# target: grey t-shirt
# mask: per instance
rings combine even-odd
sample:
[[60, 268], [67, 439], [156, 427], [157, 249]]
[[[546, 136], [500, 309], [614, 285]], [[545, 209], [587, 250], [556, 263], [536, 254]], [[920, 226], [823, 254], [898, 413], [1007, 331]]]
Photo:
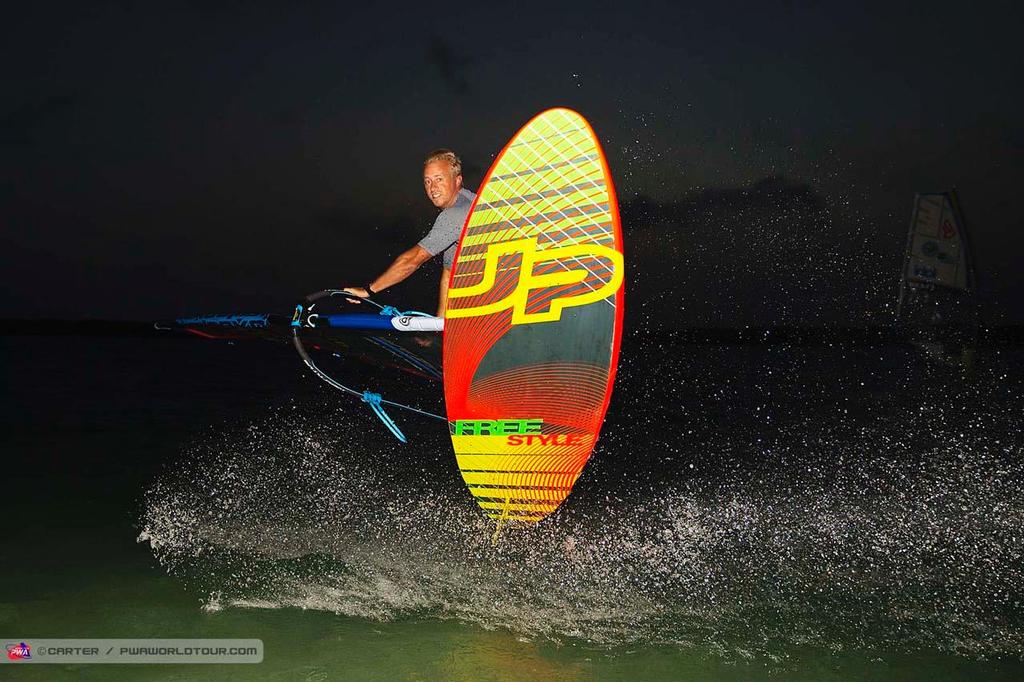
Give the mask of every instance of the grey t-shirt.
[[433, 256], [443, 251], [443, 267], [450, 269], [454, 260], [457, 243], [476, 194], [463, 188], [461, 189], [454, 205], [441, 211], [437, 217], [429, 233], [419, 242], [420, 246]]

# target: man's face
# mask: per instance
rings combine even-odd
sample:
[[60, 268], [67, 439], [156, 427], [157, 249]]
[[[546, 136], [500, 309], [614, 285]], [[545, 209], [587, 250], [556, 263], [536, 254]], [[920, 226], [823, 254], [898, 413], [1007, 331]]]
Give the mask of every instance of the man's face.
[[451, 166], [445, 161], [434, 161], [424, 166], [424, 185], [426, 193], [431, 202], [438, 208], [443, 209], [454, 205], [462, 185], [462, 176], [454, 176]]

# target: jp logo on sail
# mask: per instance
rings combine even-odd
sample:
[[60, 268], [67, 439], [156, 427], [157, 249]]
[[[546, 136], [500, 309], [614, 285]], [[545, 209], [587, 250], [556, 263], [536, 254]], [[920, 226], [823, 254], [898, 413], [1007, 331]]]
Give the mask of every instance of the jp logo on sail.
[[[494, 288], [502, 256], [521, 254], [522, 258], [518, 281], [512, 291], [498, 300], [484, 305], [460, 308], [449, 307], [446, 313], [447, 318], [475, 317], [512, 309], [511, 325], [558, 321], [564, 308], [585, 305], [599, 301], [615, 294], [623, 282], [623, 254], [617, 250], [598, 244], [577, 244], [541, 250], [537, 249], [537, 238], [533, 237], [488, 245], [485, 257], [484, 271], [480, 282], [474, 285], [448, 290], [450, 300], [483, 295]], [[589, 278], [598, 280], [585, 292], [553, 299], [547, 311], [528, 313], [526, 309], [529, 293], [534, 290], [546, 287], [568, 287], [585, 282]], [[605, 281], [593, 273], [582, 259], [605, 258], [608, 262], [609, 279]], [[554, 272], [534, 275], [535, 265], [558, 261], [564, 268]]]

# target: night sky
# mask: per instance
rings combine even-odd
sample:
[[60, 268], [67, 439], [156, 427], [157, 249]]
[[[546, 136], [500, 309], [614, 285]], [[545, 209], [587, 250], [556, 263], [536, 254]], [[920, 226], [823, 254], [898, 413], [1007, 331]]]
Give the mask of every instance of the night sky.
[[[434, 147], [454, 147], [464, 159], [467, 185], [475, 190], [495, 154], [525, 121], [548, 106], [570, 106], [588, 117], [603, 141], [623, 205], [627, 258], [634, 238], [632, 272], [671, 272], [699, 256], [708, 275], [671, 291], [677, 301], [704, 301], [703, 316], [682, 322], [745, 323], [743, 279], [726, 310], [704, 295], [734, 265], [705, 238], [706, 230], [743, 232], [740, 224], [646, 221], [662, 207], [711, 196], [739, 196], [765, 178], [809, 190], [831, 218], [813, 239], [833, 244], [827, 261], [792, 257], [794, 239], [766, 240], [756, 286], [770, 290], [779, 273], [792, 280], [806, 267], [836, 298], [853, 293], [860, 306], [785, 322], [874, 319], [894, 297], [914, 192], [957, 188], [970, 224], [984, 297], [993, 320], [1024, 322], [1022, 187], [1024, 183], [1024, 99], [1021, 94], [1023, 14], [1013, 3], [968, 4], [754, 3], [633, 3], [596, 11], [593, 3], [328, 4], [300, 8], [285, 2], [259, 8], [248, 2], [32, 4], [6, 16], [0, 52], [5, 96], [0, 101], [0, 317], [152, 319], [197, 312], [283, 312], [310, 290], [365, 283], [426, 232], [436, 212], [422, 193], [420, 160]], [[390, 301], [429, 306], [436, 296], [437, 264], [390, 292]], [[654, 288], [670, 286], [666, 275], [632, 294], [652, 298]], [[768, 218], [775, 230], [787, 230], [786, 221]], [[763, 312], [760, 323], [779, 322]]]

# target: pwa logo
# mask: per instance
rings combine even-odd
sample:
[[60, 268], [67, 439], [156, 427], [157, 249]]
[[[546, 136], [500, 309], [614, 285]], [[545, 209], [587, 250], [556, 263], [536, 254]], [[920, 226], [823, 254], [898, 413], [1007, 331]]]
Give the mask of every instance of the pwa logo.
[[[612, 248], [598, 244], [576, 244], [539, 250], [536, 237], [490, 244], [486, 252], [483, 276], [478, 284], [448, 290], [448, 299], [455, 299], [483, 295], [495, 287], [501, 256], [521, 254], [522, 260], [516, 285], [506, 294], [496, 301], [484, 305], [459, 308], [450, 305], [446, 312], [446, 318], [475, 317], [512, 309], [512, 325], [560, 320], [563, 308], [585, 305], [599, 301], [617, 292], [623, 281], [623, 255]], [[527, 312], [526, 307], [530, 291], [544, 287], [565, 288], [585, 282], [594, 273], [579, 259], [596, 257], [607, 261], [611, 273], [609, 279], [595, 287], [588, 285], [589, 291], [573, 295], [553, 298], [548, 311]], [[556, 262], [563, 266], [561, 270], [540, 274], [533, 274], [536, 264]]]
[[6, 644], [6, 650], [8, 659], [14, 661], [31, 659], [31, 647], [25, 642], [21, 642], [19, 643], [12, 643]]
[[913, 268], [913, 275], [925, 279], [937, 279], [937, 269], [918, 265]]

